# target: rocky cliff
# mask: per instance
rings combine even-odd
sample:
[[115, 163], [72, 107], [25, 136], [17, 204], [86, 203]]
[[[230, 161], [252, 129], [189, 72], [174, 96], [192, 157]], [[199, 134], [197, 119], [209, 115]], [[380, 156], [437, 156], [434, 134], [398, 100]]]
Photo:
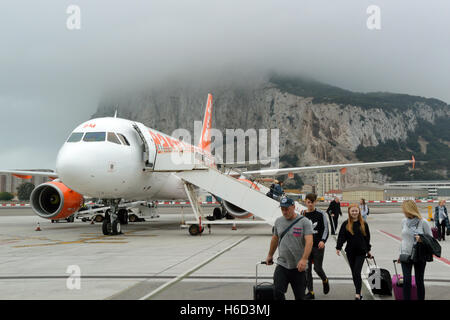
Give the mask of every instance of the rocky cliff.
[[[380, 159], [397, 159], [407, 155], [421, 153], [424, 159], [426, 154], [423, 149], [423, 144], [431, 143], [419, 135], [422, 125], [427, 124], [433, 126], [439, 121], [445, 124], [444, 133], [439, 139], [445, 150], [445, 158], [449, 153], [449, 131], [450, 106], [442, 101], [406, 95], [386, 93], [356, 93], [301, 78], [284, 77], [276, 75], [261, 81], [236, 85], [230, 83], [210, 86], [181, 85], [149, 90], [134, 93], [109, 95], [103, 99], [93, 117], [111, 116], [117, 108], [119, 117], [140, 121], [148, 126], [169, 134], [177, 128], [185, 128], [193, 132], [194, 122], [202, 119], [207, 92], [214, 93], [213, 127], [222, 130], [240, 128], [245, 129], [276, 128], [280, 129], [280, 152], [281, 166], [300, 166], [338, 163], [359, 161], [365, 149], [373, 152], [377, 148], [393, 141], [403, 143], [405, 152], [396, 154], [395, 150], [389, 149], [382, 154], [375, 153], [373, 161]], [[388, 173], [378, 170], [360, 170], [348, 172], [345, 176], [345, 186], [368, 182], [382, 182], [389, 178]], [[411, 136], [422, 138], [422, 149], [417, 152], [406, 143]], [[442, 179], [449, 178], [449, 169], [445, 166], [438, 172]], [[305, 183], [312, 183], [313, 174], [302, 176]], [[408, 170], [404, 168], [401, 178], [408, 179]], [[444, 163], [450, 163], [449, 158]]]

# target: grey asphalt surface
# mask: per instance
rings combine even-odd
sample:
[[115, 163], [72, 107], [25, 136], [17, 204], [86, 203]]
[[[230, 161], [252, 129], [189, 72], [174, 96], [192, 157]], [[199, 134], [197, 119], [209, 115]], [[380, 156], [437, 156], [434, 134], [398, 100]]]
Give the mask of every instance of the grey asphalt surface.
[[[271, 227], [264, 225], [241, 226], [234, 232], [230, 226], [213, 226], [210, 235], [206, 230], [201, 236], [191, 237], [185, 229], [180, 228], [180, 208], [161, 208], [159, 219], [122, 226], [125, 234], [117, 236], [103, 236], [100, 225], [81, 222], [53, 224], [34, 215], [30, 209], [9, 209], [0, 209], [0, 260], [0, 299], [139, 299], [171, 280], [210, 258], [244, 237], [244, 241], [195, 271], [188, 277], [155, 295], [152, 299], [212, 299], [251, 300], [254, 282], [256, 262], [264, 260], [267, 253], [271, 235]], [[397, 256], [399, 244], [395, 237], [400, 236], [400, 222], [402, 218], [399, 207], [371, 209], [369, 220], [372, 236], [373, 253], [379, 265], [394, 274], [392, 259]], [[331, 290], [328, 295], [323, 295], [321, 281], [316, 276], [315, 287], [316, 299], [353, 300], [354, 290], [350, 276], [350, 270], [343, 257], [335, 255], [334, 240], [330, 237], [326, 249], [324, 267], [330, 280]], [[427, 299], [450, 299], [450, 264], [436, 260], [427, 264], [426, 275]], [[70, 289], [67, 284], [73, 282], [67, 267], [76, 265], [81, 270], [80, 289]], [[261, 266], [260, 271], [261, 281], [271, 281], [273, 267]], [[444, 258], [450, 259], [450, 240], [441, 243]], [[367, 288], [363, 286], [364, 299], [393, 299], [369, 295]], [[294, 299], [290, 288], [287, 294], [287, 299]], [[34, 231], [38, 221], [43, 231]], [[184, 211], [187, 219], [191, 211], [185, 207]], [[425, 217], [426, 208], [420, 211]]]

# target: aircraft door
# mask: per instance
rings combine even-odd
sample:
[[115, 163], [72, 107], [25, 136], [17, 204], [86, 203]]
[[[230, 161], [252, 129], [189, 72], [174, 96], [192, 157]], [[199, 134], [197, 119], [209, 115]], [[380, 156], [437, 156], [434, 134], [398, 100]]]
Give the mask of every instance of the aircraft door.
[[157, 155], [155, 142], [154, 142], [152, 137], [149, 132], [149, 129], [144, 125], [137, 122], [133, 124], [133, 127], [140, 138], [142, 142], [142, 147], [144, 167], [147, 170], [154, 170], [154, 166], [156, 161], [156, 155]]

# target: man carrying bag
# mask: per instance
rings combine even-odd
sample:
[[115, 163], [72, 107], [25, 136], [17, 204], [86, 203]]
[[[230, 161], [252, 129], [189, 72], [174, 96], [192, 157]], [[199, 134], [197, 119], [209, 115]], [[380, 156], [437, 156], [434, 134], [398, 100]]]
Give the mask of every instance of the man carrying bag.
[[269, 253], [265, 261], [269, 265], [273, 264], [273, 256], [278, 247], [279, 255], [274, 275], [275, 300], [285, 300], [285, 294], [290, 283], [296, 300], [304, 300], [306, 284], [306, 270], [313, 243], [313, 233], [312, 224], [310, 220], [296, 213], [294, 201], [288, 197], [283, 197], [280, 202], [281, 211], [283, 215], [276, 220], [273, 229], [273, 234], [270, 245]]

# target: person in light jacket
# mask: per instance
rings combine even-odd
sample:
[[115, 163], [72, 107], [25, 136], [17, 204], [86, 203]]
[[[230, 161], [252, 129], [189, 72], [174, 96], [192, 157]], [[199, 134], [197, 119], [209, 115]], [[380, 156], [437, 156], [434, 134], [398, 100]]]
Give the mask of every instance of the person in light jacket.
[[368, 207], [366, 203], [364, 198], [363, 197], [360, 201], [360, 205], [359, 205], [361, 212], [362, 218], [363, 216], [364, 221], [367, 221], [368, 211], [369, 213]]
[[[412, 255], [413, 247], [416, 242], [421, 242], [419, 234], [425, 234], [432, 236], [431, 228], [426, 219], [423, 219], [417, 207], [416, 203], [412, 200], [405, 200], [402, 205], [402, 209], [405, 217], [402, 221], [402, 240], [400, 248], [400, 255]], [[398, 262], [401, 263], [403, 274], [403, 296], [404, 300], [411, 300], [411, 295], [412, 267], [414, 266], [415, 279], [417, 288], [417, 294], [418, 300], [425, 300], [424, 272], [425, 274], [426, 261], [420, 261], [412, 262], [414, 261], [402, 262], [399, 257]]]

